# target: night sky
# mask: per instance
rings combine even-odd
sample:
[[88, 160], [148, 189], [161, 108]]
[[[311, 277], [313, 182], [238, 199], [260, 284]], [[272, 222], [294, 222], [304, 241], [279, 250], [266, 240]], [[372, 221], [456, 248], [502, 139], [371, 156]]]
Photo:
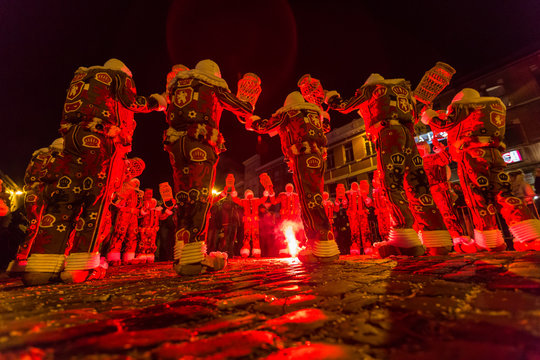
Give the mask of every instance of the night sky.
[[[540, 48], [540, 0], [446, 1], [303, 1], [265, 0], [215, 1], [193, 0], [160, 1], [114, 0], [72, 1], [0, 0], [0, 108], [1, 114], [0, 169], [21, 185], [25, 168], [33, 151], [49, 145], [56, 137], [67, 87], [77, 66], [101, 65], [112, 56], [121, 59], [132, 70], [139, 95], [164, 92], [166, 74], [172, 65], [178, 62], [193, 68], [199, 60], [210, 58], [217, 62], [232, 91], [236, 92], [236, 83], [244, 72], [255, 72], [261, 77], [263, 90], [256, 109], [258, 115], [267, 116], [281, 106], [287, 94], [296, 89], [296, 81], [306, 72], [321, 80], [325, 88], [338, 90], [343, 96], [351, 96], [373, 71], [387, 77], [406, 77], [415, 86], [425, 72], [437, 61], [445, 61], [456, 68], [455, 80], [482, 71]], [[143, 187], [156, 187], [159, 182], [172, 180], [168, 157], [161, 144], [162, 133], [166, 126], [163, 113], [135, 115], [137, 121], [132, 156], [142, 157], [148, 166], [141, 178]], [[257, 136], [245, 130], [231, 114], [224, 112], [221, 125], [229, 150], [222, 155], [220, 169], [242, 171], [241, 162], [257, 152], [270, 159], [280, 154], [278, 140], [263, 136], [264, 146], [257, 146]], [[341, 126], [353, 118], [332, 113], [333, 126]]]

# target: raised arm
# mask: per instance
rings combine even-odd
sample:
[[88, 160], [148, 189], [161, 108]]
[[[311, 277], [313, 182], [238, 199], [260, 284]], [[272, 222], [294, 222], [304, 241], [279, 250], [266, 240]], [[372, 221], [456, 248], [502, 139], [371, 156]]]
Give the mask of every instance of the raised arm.
[[253, 107], [251, 103], [247, 101], [242, 101], [234, 94], [225, 89], [217, 87], [216, 94], [220, 102], [225, 109], [235, 114], [240, 121], [244, 123], [241, 119], [247, 119], [252, 116], [253, 111]]
[[282, 125], [285, 119], [286, 114], [281, 114], [277, 116], [273, 116], [269, 119], [262, 119], [257, 116], [253, 116], [246, 121], [246, 129], [254, 131], [261, 134], [268, 134], [272, 135], [276, 133], [281, 125]]
[[339, 94], [335, 91], [329, 91], [326, 95], [326, 101], [330, 109], [341, 112], [346, 114], [358, 109], [362, 103], [363, 103], [369, 99], [365, 94], [364, 88], [359, 88], [356, 92], [354, 96], [347, 100], [343, 100]]

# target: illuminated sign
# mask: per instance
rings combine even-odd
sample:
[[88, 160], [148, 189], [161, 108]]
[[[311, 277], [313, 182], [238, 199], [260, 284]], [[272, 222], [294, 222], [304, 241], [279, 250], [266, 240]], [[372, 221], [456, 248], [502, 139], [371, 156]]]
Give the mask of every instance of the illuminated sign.
[[502, 154], [503, 160], [506, 162], [504, 163], [510, 164], [519, 162], [523, 160], [521, 155], [519, 151], [517, 150], [513, 150]]
[[[421, 142], [426, 142], [430, 144], [432, 143], [433, 136], [434, 136], [433, 132], [427, 132], [429, 133], [422, 134], [414, 138], [416, 143]], [[448, 135], [447, 134], [446, 132], [439, 132], [438, 135], [439, 135], [438, 140], [442, 140], [440, 139], [442, 138], [446, 139]]]

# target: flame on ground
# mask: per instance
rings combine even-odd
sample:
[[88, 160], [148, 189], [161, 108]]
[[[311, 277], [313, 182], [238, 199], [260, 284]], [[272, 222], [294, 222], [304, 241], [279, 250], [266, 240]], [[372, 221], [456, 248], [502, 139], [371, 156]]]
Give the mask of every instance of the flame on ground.
[[295, 222], [291, 221], [285, 221], [280, 225], [280, 230], [283, 234], [288, 247], [289, 252], [292, 257], [296, 257], [298, 253], [301, 249], [299, 245], [298, 239], [296, 239], [295, 233], [301, 225]]

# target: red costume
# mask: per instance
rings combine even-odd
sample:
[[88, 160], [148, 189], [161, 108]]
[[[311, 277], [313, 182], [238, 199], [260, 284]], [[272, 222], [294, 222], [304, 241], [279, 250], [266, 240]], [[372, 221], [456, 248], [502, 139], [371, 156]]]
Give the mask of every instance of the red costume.
[[[365, 254], [371, 254], [372, 235], [368, 219], [368, 211], [366, 208], [367, 197], [361, 193], [358, 182], [352, 182], [350, 190], [346, 191], [346, 199], [341, 200], [341, 206], [346, 209], [351, 233], [351, 242], [350, 255], [359, 255], [362, 248]], [[371, 199], [368, 200], [371, 204]]]
[[500, 152], [505, 149], [504, 142], [506, 108], [500, 99], [492, 97], [481, 97], [475, 89], [464, 89], [454, 97], [445, 115], [428, 109], [421, 120], [438, 131], [447, 131], [451, 156], [458, 164], [458, 173], [466, 201], [472, 213], [475, 229], [475, 243], [480, 249], [496, 251], [505, 249], [506, 245], [497, 224], [496, 213], [498, 208], [514, 236], [514, 247], [518, 250], [531, 249], [540, 251], [540, 220], [534, 218], [522, 200], [512, 195], [509, 176], [505, 171], [506, 165]]
[[153, 263], [155, 259], [155, 253], [157, 249], [156, 242], [157, 233], [160, 225], [160, 221], [164, 220], [169, 216], [173, 214], [172, 210], [166, 209], [163, 213], [163, 209], [161, 206], [157, 206], [157, 200], [152, 197], [149, 201], [145, 201], [141, 211], [142, 218], [139, 225], [140, 239], [137, 248], [137, 253], [136, 258], [139, 263]]
[[336, 203], [332, 202], [329, 198], [329, 193], [327, 192], [323, 192], [323, 205], [331, 227], [332, 230], [335, 234], [334, 227], [334, 213], [338, 211], [339, 211], [339, 207], [338, 203]]
[[[454, 202], [457, 195], [451, 190], [449, 182], [451, 172], [448, 165], [451, 160], [450, 156], [444, 149], [440, 149], [435, 153], [431, 153], [430, 147], [428, 143], [418, 143], [418, 150], [423, 159], [424, 167], [430, 186], [430, 190], [435, 203], [440, 211], [446, 226], [453, 239], [456, 251], [475, 252], [474, 242], [467, 236], [458, 219], [458, 215], [454, 207]], [[436, 141], [434, 137], [434, 147]]]
[[254, 198], [252, 190], [247, 189], [244, 194], [244, 199], [239, 199], [235, 190], [232, 194], [232, 200], [243, 208], [244, 238], [242, 247], [240, 253], [242, 257], [248, 257], [250, 253], [250, 247], [251, 249], [251, 253], [253, 257], [261, 257], [261, 251], [259, 237], [259, 206], [265, 203], [268, 198], [268, 192], [265, 190], [263, 198]]
[[253, 117], [245, 127], [261, 133], [280, 133], [282, 150], [293, 171], [293, 180], [298, 193], [301, 206], [301, 215], [308, 239], [309, 248], [300, 252], [298, 256], [300, 260], [306, 262], [333, 261], [339, 257], [339, 251], [329, 222], [322, 204], [326, 150], [327, 142], [322, 121], [322, 112], [320, 106], [305, 102], [301, 93], [295, 91], [288, 95], [283, 106], [269, 120]]
[[[453, 243], [429, 191], [429, 184], [422, 165], [422, 159], [417, 150], [412, 133], [412, 129], [415, 119], [415, 103], [409, 82], [402, 79], [385, 79], [377, 74], [372, 74], [363, 86], [357, 90], [355, 95], [346, 101], [342, 100], [336, 92], [327, 93], [330, 108], [345, 113], [357, 110], [364, 120], [366, 131], [376, 146], [378, 166], [381, 176], [381, 182], [388, 196], [394, 223], [390, 232], [389, 241], [377, 243], [380, 256], [385, 257], [393, 254], [420, 255], [424, 253], [422, 242], [431, 254], [447, 254], [451, 249]], [[413, 228], [414, 224], [418, 230], [418, 235]]]
[[390, 208], [388, 200], [383, 188], [382, 187], [380, 181], [380, 174], [379, 170], [376, 170], [373, 175], [372, 185], [373, 185], [372, 195], [376, 213], [377, 219], [377, 223], [380, 237], [382, 241], [388, 241], [388, 236], [392, 225]]
[[49, 173], [55, 177], [53, 181], [47, 185], [44, 191], [45, 210], [38, 233], [34, 242], [23, 279], [26, 285], [42, 284], [59, 275], [66, 282], [76, 282], [85, 281], [100, 266], [100, 245], [98, 237], [102, 217], [109, 204], [108, 196], [115, 157], [119, 155], [116, 151], [116, 144], [122, 142], [126, 135], [125, 131], [132, 128], [133, 112], [148, 112], [164, 108], [167, 102], [159, 95], [155, 94], [148, 98], [137, 96], [130, 70], [119, 60], [111, 59], [103, 67], [79, 68], [71, 82], [64, 106], [60, 130], [65, 140], [63, 156], [55, 161]]
[[47, 175], [47, 170], [50, 165], [63, 150], [63, 138], [58, 138], [47, 148], [43, 148], [38, 150], [33, 153], [31, 160], [26, 169], [24, 180], [25, 185], [23, 189], [25, 194], [24, 204], [28, 226], [23, 242], [19, 246], [15, 260], [11, 261], [6, 270], [7, 273], [16, 274], [24, 272], [29, 254], [41, 220], [43, 208], [43, 192]]
[[[299, 242], [303, 242], [305, 239], [304, 227], [302, 226], [301, 211], [299, 196], [294, 190], [293, 184], [288, 183], [285, 187], [285, 192], [278, 193], [278, 197], [270, 196], [270, 200], [273, 205], [279, 204], [280, 208], [279, 224], [280, 228], [286, 222], [292, 222], [296, 224], [293, 228], [295, 237]], [[283, 233], [279, 237], [279, 256], [283, 257], [287, 257], [291, 255], [287, 241]]]
[[174, 190], [178, 207], [176, 213], [176, 224], [177, 228], [174, 255], [174, 269], [179, 274], [197, 274], [203, 271], [203, 266], [209, 269], [218, 270], [225, 266], [226, 254], [218, 253], [206, 255], [205, 241], [206, 237], [207, 217], [211, 203], [211, 192], [214, 182], [216, 167], [220, 153], [225, 150], [223, 137], [219, 131], [220, 120], [223, 109], [230, 111], [239, 117], [251, 116], [254, 105], [248, 101], [249, 99], [236, 96], [230, 92], [226, 82], [221, 77], [219, 67], [212, 60], [203, 60], [198, 63], [195, 69], [179, 71], [167, 86], [170, 102], [167, 112], [167, 121], [169, 127], [164, 136], [165, 148], [169, 153], [174, 179]]
[[119, 209], [115, 220], [114, 229], [109, 245], [109, 249], [107, 255], [107, 261], [112, 265], [119, 265], [121, 261], [126, 264], [133, 263], [137, 246], [139, 231], [138, 220], [143, 201], [143, 192], [139, 189], [140, 183], [138, 179], [134, 178], [126, 182], [115, 196], [113, 203]]

